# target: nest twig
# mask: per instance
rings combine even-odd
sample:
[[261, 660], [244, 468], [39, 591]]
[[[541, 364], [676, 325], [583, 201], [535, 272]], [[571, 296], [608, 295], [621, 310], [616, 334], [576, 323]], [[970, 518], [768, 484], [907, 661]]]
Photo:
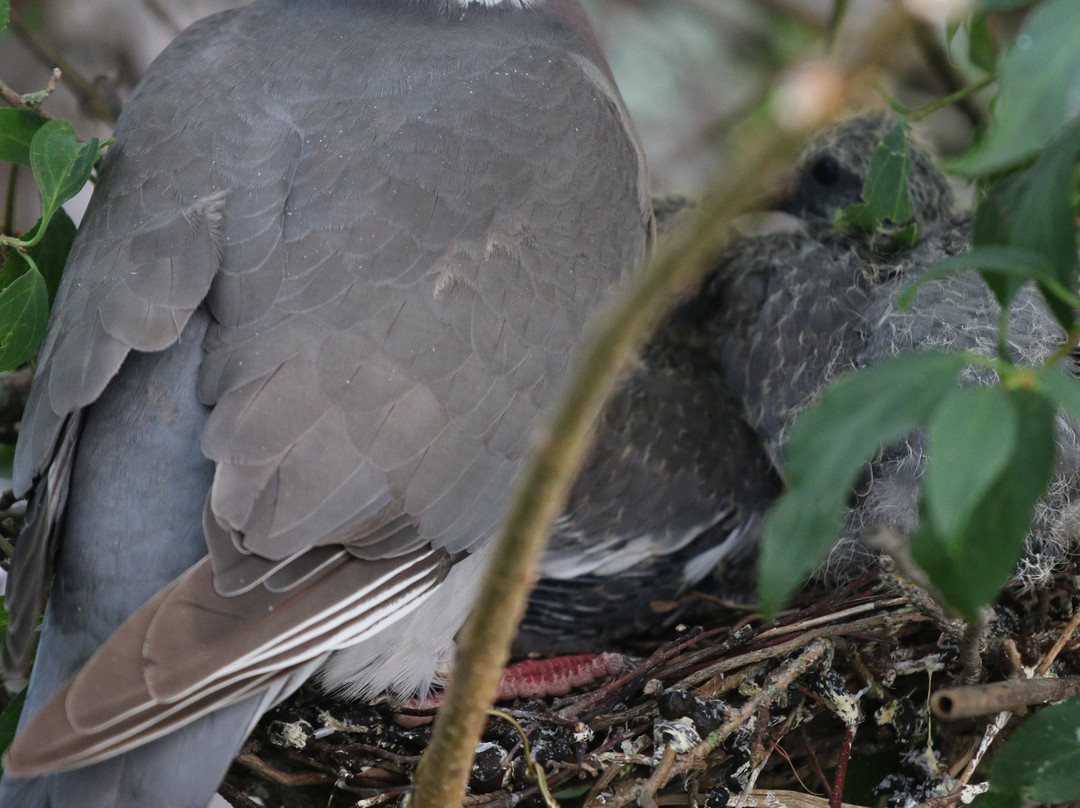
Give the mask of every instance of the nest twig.
[[[562, 698], [519, 700], [507, 709], [528, 733], [533, 758], [544, 767], [547, 788], [563, 808], [591, 806], [760, 805], [763, 789], [783, 791], [788, 805], [820, 806], [871, 805], [884, 794], [889, 804], [958, 805], [961, 786], [985, 778], [983, 753], [1006, 724], [995, 718], [930, 723], [927, 708], [932, 693], [959, 684], [964, 671], [959, 643], [903, 595], [869, 576], [835, 592], [805, 592], [802, 607], [768, 627], [733, 607], [710, 606], [699, 627], [673, 629], [666, 635], [622, 649], [642, 660], [633, 672]], [[427, 742], [429, 727], [398, 727], [388, 707], [340, 704], [307, 688], [266, 716], [228, 778], [234, 792], [257, 796], [268, 806], [303, 806], [395, 806], [409, 789], [414, 767]], [[1072, 629], [1063, 625], [1073, 615], [1071, 579], [1063, 572], [1057, 590], [1040, 596], [1006, 598], [992, 629], [984, 661], [990, 679], [1000, 681], [1015, 673], [1008, 649], [1047, 650]], [[489, 724], [473, 770], [467, 805], [486, 808], [539, 804], [540, 787], [527, 776], [522, 744], [512, 729], [494, 718]], [[1080, 674], [1072, 639], [1057, 642], [1053, 674]], [[842, 789], [842, 770], [852, 762]]]

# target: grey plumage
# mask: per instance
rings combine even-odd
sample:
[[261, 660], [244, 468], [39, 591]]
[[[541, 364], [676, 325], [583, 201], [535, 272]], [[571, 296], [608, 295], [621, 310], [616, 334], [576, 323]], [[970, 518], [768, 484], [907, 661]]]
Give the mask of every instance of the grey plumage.
[[[821, 387], [845, 365], [873, 328], [860, 315], [876, 299], [878, 279], [852, 284], [861, 273], [874, 276], [874, 262], [890, 273], [895, 259], [925, 268], [929, 241], [904, 258], [880, 253], [867, 241], [840, 236], [832, 223], [836, 211], [860, 200], [871, 153], [895, 120], [885, 115], [863, 115], [822, 133], [803, 150], [784, 209], [799, 219], [803, 229], [796, 234], [740, 239], [729, 248], [716, 279], [674, 311], [650, 342], [626, 382], [598, 424], [595, 448], [575, 487], [566, 514], [557, 522], [516, 646], [519, 651], [560, 652], [590, 650], [664, 622], [652, 609], [652, 601], [672, 601], [715, 570], [725, 594], [746, 596], [761, 517], [777, 495], [788, 429]], [[923, 150], [914, 151], [910, 185], [917, 221], [929, 230], [940, 231], [952, 203], [950, 188]], [[654, 199], [658, 225], [682, 213], [686, 199]], [[758, 282], [769, 285], [768, 300], [755, 298]]]
[[541, 566], [542, 577], [533, 594], [515, 646], [521, 652], [593, 651], [619, 639], [674, 619], [679, 613], [655, 614], [652, 601], [677, 599], [721, 564], [749, 569], [746, 557], [754, 552], [761, 514], [776, 495], [779, 486], [758, 438], [743, 419], [722, 371], [719, 353], [698, 336], [708, 324], [677, 312], [661, 327], [643, 351], [623, 385], [598, 422], [593, 449], [573, 489], [565, 514], [557, 521]]
[[[715, 312], [713, 339], [722, 345], [724, 368], [745, 417], [761, 437], [776, 468], [782, 472], [785, 446], [793, 424], [833, 378], [853, 369], [873, 366], [904, 350], [963, 349], [993, 356], [996, 352], [999, 306], [980, 278], [970, 272], [925, 284], [911, 308], [901, 309], [894, 302], [899, 291], [931, 266], [970, 247], [969, 223], [951, 214], [949, 188], [926, 154], [915, 146], [910, 183], [920, 239], [914, 247], [887, 249], [863, 235], [837, 230], [832, 223], [836, 209], [851, 202], [845, 183], [822, 187], [813, 173], [825, 157], [840, 169], [831, 176], [864, 177], [868, 156], [886, 127], [879, 116], [842, 124], [811, 144], [800, 162], [799, 189], [788, 209], [804, 218], [805, 231], [742, 240], [728, 252], [698, 303]], [[858, 487], [841, 538], [829, 561], [834, 573], [865, 563], [858, 540], [877, 524], [910, 534], [917, 522], [917, 498], [925, 463], [923, 435], [917, 433], [883, 452]], [[1059, 463], [1051, 489], [1037, 511], [1026, 554], [1013, 580], [1022, 586], [1043, 584], [1077, 536], [1076, 494], [1080, 491], [1080, 446], [1070, 423], [1059, 425]], [[1040, 362], [1061, 344], [1064, 336], [1036, 291], [1026, 286], [1011, 309], [1009, 344], [1017, 361]], [[991, 381], [970, 371], [966, 383]], [[818, 184], [816, 196], [806, 191]]]
[[[442, 2], [263, 0], [193, 25], [156, 61], [127, 103], [58, 294], [15, 457], [17, 490], [32, 490], [34, 520], [19, 543], [9, 590], [13, 621], [3, 659], [10, 672], [25, 672], [31, 622], [53, 571], [57, 574], [19, 736], [9, 751], [0, 796], [4, 805], [198, 806], [206, 803], [247, 730], [267, 704], [322, 666], [321, 680], [329, 689], [411, 695], [426, 688], [446, 662], [537, 414], [555, 393], [589, 314], [643, 256], [652, 225], [643, 161], [620, 99], [579, 8], [569, 3], [484, 7]], [[203, 749], [189, 768], [161, 755]]]
[[[800, 218], [811, 232], [827, 237], [834, 226], [834, 217], [839, 210], [860, 202], [872, 155], [896, 120], [891, 114], [867, 113], [849, 119], [817, 134], [801, 151], [787, 197], [776, 206]], [[917, 145], [909, 151], [910, 169], [907, 183], [915, 224], [927, 226], [939, 225], [952, 217], [954, 202], [947, 179], [936, 169], [932, 158], [926, 150]]]

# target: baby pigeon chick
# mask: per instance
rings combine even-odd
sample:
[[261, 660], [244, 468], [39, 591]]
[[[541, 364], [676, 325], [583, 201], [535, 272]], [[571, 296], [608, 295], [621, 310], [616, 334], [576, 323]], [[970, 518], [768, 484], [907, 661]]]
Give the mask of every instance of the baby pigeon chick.
[[[926, 153], [913, 145], [909, 186], [920, 240], [914, 246], [885, 251], [865, 238], [833, 227], [835, 212], [853, 201], [852, 188], [861, 185], [869, 157], [888, 124], [879, 116], [856, 118], [825, 133], [807, 148], [799, 165], [800, 180], [787, 208], [807, 224], [806, 231], [741, 240], [727, 253], [696, 303], [713, 310], [713, 338], [722, 345], [724, 371], [749, 423], [759, 433], [777, 470], [783, 474], [785, 446], [793, 423], [831, 380], [852, 369], [873, 366], [902, 351], [931, 349], [968, 350], [987, 355], [995, 354], [1000, 307], [981, 279], [973, 273], [954, 275], [924, 285], [910, 308], [896, 306], [897, 293], [937, 262], [970, 249], [969, 222], [951, 217], [949, 187]], [[839, 543], [829, 559], [831, 571], [841, 572], [861, 563], [857, 540], [875, 525], [885, 525], [909, 536], [917, 522], [920, 481], [925, 468], [924, 436], [917, 432], [882, 453], [859, 486]], [[1035, 586], [1046, 581], [1080, 526], [1074, 503], [1080, 490], [1080, 446], [1070, 423], [1059, 425], [1059, 461], [1050, 490], [1037, 510], [1026, 553], [1013, 582]], [[1064, 335], [1035, 289], [1025, 286], [1012, 305], [1008, 343], [1018, 363], [1040, 362], [1060, 345]], [[967, 383], [993, 381], [969, 371]]]
[[[566, 511], [556, 524], [541, 565], [541, 578], [531, 599], [515, 645], [516, 652], [561, 653], [607, 650], [611, 643], [681, 617], [681, 608], [657, 614], [653, 602], [676, 600], [720, 565], [746, 569], [757, 542], [760, 516], [779, 493], [779, 484], [757, 435], [743, 419], [721, 368], [718, 344], [702, 338], [709, 319], [706, 312], [673, 314], [651, 339], [597, 424], [594, 447], [572, 491]], [[660, 234], [688, 202], [680, 198], [653, 199]]]
[[[867, 112], [821, 132], [809, 142], [800, 155], [789, 193], [777, 205], [777, 209], [796, 215], [813, 231], [825, 235], [833, 229], [835, 216], [838, 211], [862, 201], [863, 188], [873, 152], [897, 120], [892, 115]], [[936, 169], [928, 152], [916, 146], [908, 152], [911, 163], [908, 185], [915, 223], [921, 227], [940, 223], [950, 218], [953, 205], [952, 193], [945, 177]]]

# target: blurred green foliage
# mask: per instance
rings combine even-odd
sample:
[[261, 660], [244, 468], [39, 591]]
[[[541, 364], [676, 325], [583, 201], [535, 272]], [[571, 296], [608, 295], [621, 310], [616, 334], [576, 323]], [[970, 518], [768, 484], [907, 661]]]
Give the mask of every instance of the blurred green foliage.
[[[1034, 509], [1052, 476], [1056, 419], [1061, 411], [1080, 425], [1080, 383], [1058, 365], [1077, 346], [1077, 166], [1080, 156], [1080, 19], [1075, 0], [1047, 0], [1035, 4], [986, 0], [965, 22], [968, 63], [995, 73], [998, 81], [990, 126], [965, 153], [947, 164], [946, 169], [975, 181], [978, 191], [971, 252], [948, 260], [919, 279], [919, 285], [953, 272], [978, 270], [1003, 308], [997, 357], [930, 351], [900, 355], [874, 368], [850, 373], [836, 380], [793, 428], [786, 456], [788, 491], [766, 518], [759, 578], [759, 604], [773, 614], [817, 565], [836, 538], [856, 479], [879, 450], [916, 428], [926, 431], [929, 461], [923, 481], [919, 528], [911, 539], [912, 555], [946, 608], [972, 622], [996, 597], [1018, 562]], [[1080, 800], [1080, 704], [1076, 700], [1044, 709], [1023, 726], [994, 762], [986, 804], [997, 806]], [[871, 162], [861, 203], [841, 213], [839, 225], [892, 234], [909, 216], [904, 123], [890, 131]], [[1035, 283], [1067, 335], [1065, 344], [1039, 368], [1017, 366], [1007, 350], [1008, 307], [1025, 283]], [[1000, 48], [991, 35], [990, 14], [1032, 5], [1014, 39]], [[973, 365], [994, 370], [1000, 383], [991, 387], [960, 387], [961, 372]], [[898, 303], [910, 304], [914, 291], [909, 289]]]

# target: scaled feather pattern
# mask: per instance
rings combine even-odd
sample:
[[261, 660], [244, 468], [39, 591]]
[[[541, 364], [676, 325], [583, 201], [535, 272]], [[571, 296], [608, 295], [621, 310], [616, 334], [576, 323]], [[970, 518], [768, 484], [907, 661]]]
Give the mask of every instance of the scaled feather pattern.
[[453, 7], [439, 1], [262, 0], [193, 24], [158, 58], [126, 105], [60, 286], [14, 460], [16, 489], [31, 496], [31, 521], [20, 541], [7, 595], [13, 618], [3, 656], [9, 674], [26, 674], [34, 621], [51, 579], [52, 589], [19, 735], [7, 753], [0, 800], [5, 806], [203, 806], [259, 714], [318, 670], [325, 687], [369, 694], [389, 689], [406, 696], [424, 692], [449, 659], [536, 420], [558, 390], [589, 316], [644, 257], [653, 227], [644, 162], [625, 109], [581, 10], [572, 2]]

